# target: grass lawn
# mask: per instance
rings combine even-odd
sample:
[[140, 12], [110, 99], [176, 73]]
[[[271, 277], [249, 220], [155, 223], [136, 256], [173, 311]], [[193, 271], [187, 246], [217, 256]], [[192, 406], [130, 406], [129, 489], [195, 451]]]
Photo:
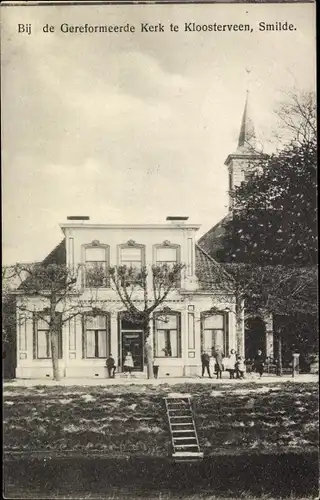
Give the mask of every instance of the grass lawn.
[[164, 457], [168, 455], [170, 441], [163, 398], [170, 392], [190, 393], [193, 397], [200, 445], [206, 456], [221, 454], [231, 455], [257, 453], [310, 452], [318, 450], [318, 383], [277, 383], [265, 385], [256, 383], [230, 384], [224, 382], [213, 387], [207, 384], [190, 384], [147, 386], [139, 385], [78, 387], [14, 387], [8, 386], [4, 388], [3, 434], [4, 452], [29, 452], [65, 453], [69, 450], [80, 455], [93, 452], [110, 457], [128, 457], [137, 456]]
[[173, 464], [168, 460], [160, 458], [103, 459], [88, 457], [84, 458], [44, 459], [10, 459], [5, 462], [4, 470], [5, 484], [5, 498], [28, 498], [33, 499], [60, 498], [117, 499], [172, 500], [180, 499], [197, 500], [218, 500], [228, 499], [253, 500], [259, 498], [264, 500], [285, 498], [291, 500], [304, 498], [310, 500], [318, 496], [318, 471], [316, 454], [287, 454], [281, 455], [261, 455], [223, 456], [207, 458], [197, 464]]

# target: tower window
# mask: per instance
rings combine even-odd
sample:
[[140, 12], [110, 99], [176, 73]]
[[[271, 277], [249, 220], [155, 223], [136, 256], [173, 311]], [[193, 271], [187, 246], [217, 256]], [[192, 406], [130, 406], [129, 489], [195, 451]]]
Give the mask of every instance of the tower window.
[[244, 180], [245, 182], [249, 182], [253, 179], [254, 175], [254, 172], [244, 172]]

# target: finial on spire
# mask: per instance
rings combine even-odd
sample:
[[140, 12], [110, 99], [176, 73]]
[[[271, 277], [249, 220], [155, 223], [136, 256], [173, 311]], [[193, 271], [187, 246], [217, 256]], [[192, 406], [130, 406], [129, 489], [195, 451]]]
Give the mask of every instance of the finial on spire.
[[245, 70], [247, 74], [246, 89], [247, 94], [249, 91], [250, 76], [249, 76], [252, 70], [251, 68], [246, 68]]

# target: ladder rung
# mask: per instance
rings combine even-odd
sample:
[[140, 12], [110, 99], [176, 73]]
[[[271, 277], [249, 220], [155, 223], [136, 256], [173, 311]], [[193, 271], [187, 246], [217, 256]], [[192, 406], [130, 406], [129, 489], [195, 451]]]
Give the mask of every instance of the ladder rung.
[[169, 416], [171, 418], [184, 417], [188, 417], [193, 418], [192, 416], [185, 413], [184, 414], [170, 413]]
[[171, 419], [176, 418], [174, 419], [179, 418], [185, 418], [192, 419], [192, 416], [191, 415], [187, 416], [181, 415], [183, 416], [170, 416]]
[[192, 425], [193, 427], [193, 422], [191, 423], [182, 422], [178, 423], [171, 423], [171, 426], [188, 426]]
[[190, 395], [184, 395], [180, 394], [182, 395], [175, 394], [177, 395], [168, 396], [164, 399], [169, 400], [188, 400], [190, 399]]
[[194, 429], [187, 429], [183, 430], [172, 430], [173, 433], [186, 433], [195, 432]]
[[201, 452], [192, 452], [188, 451], [190, 452], [176, 452], [171, 456], [176, 457], [203, 457], [203, 453]]
[[[184, 411], [188, 411], [188, 409], [186, 408], [169, 408], [168, 410], [169, 412]], [[190, 414], [192, 413], [190, 412], [189, 412]]]
[[189, 411], [187, 412], [192, 413], [191, 409], [190, 409], [187, 407], [179, 407], [171, 408], [173, 407], [168, 407], [167, 411], [169, 412], [182, 411]]
[[178, 406], [172, 407], [174, 406], [168, 406], [168, 411], [187, 411], [192, 412], [190, 408], [187, 406]]
[[190, 403], [186, 401], [174, 401], [170, 402], [167, 402], [168, 407], [169, 406], [174, 406], [172, 405], [178, 406], [176, 405], [181, 406], [190, 406]]
[[174, 445], [175, 448], [195, 448], [199, 449], [198, 445], [194, 444], [186, 444], [182, 445], [182, 444], [180, 445]]
[[197, 440], [195, 436], [192, 436], [188, 437], [176, 437], [172, 438], [175, 440], [173, 441], [192, 440], [198, 441]]

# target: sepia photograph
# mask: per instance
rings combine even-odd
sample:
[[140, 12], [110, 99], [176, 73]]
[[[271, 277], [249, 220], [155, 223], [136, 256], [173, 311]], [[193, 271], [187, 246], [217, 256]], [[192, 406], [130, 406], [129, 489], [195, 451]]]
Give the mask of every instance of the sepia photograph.
[[316, 30], [315, 2], [109, 2], [5, 2], [1, 4], [2, 312], [3, 442], [3, 494], [6, 499], [215, 500], [311, 500], [319, 498], [319, 341], [318, 310]]

